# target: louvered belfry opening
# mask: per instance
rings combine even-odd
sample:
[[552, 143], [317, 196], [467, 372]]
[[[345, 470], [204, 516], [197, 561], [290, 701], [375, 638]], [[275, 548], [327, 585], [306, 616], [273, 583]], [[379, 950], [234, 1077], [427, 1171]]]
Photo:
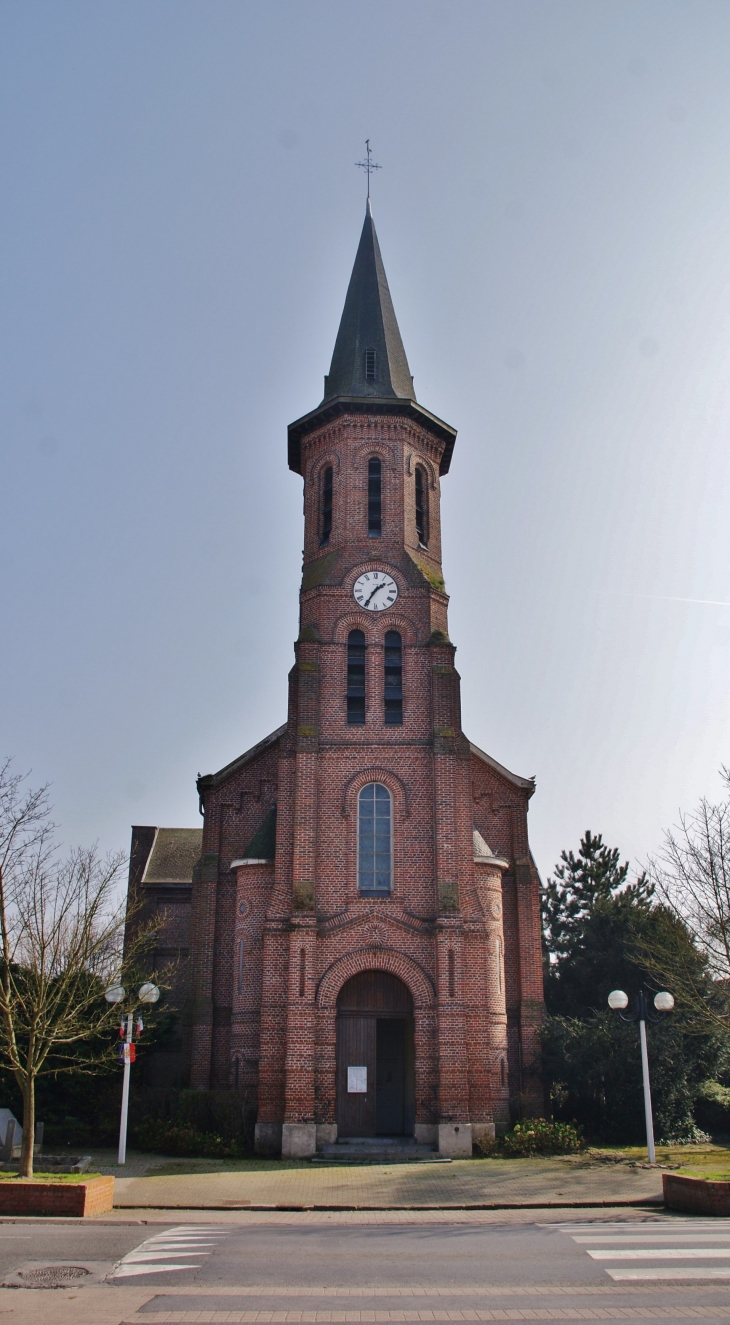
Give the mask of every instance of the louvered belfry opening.
[[347, 725], [365, 725], [365, 668], [366, 646], [364, 631], [359, 630], [351, 630], [348, 635], [347, 650]]
[[322, 483], [321, 522], [321, 534], [320, 545], [324, 546], [328, 544], [332, 529], [333, 509], [333, 466], [327, 466], [324, 471]]
[[402, 642], [401, 635], [395, 631], [389, 631], [385, 633], [384, 648], [384, 720], [386, 725], [401, 725], [403, 721], [403, 685]]
[[371, 457], [368, 464], [368, 537], [381, 537], [382, 531], [382, 467], [380, 459], [376, 457]]
[[426, 473], [420, 464], [415, 471], [415, 516], [416, 534], [420, 545], [427, 548], [428, 542], [428, 503]]
[[413, 1001], [410, 991], [400, 979], [386, 971], [367, 970], [359, 973], [345, 983], [337, 1000], [337, 1119], [339, 1136], [412, 1135], [415, 1121], [415, 1063]]

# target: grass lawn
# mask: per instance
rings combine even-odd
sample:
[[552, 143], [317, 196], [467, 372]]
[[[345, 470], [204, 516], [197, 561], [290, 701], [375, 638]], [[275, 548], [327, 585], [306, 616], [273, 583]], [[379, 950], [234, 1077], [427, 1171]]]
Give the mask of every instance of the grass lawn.
[[147, 1176], [172, 1176], [180, 1174], [196, 1174], [226, 1172], [276, 1172], [306, 1169], [310, 1171], [313, 1167], [308, 1159], [290, 1160], [260, 1158], [256, 1157], [236, 1159], [211, 1159], [188, 1157], [184, 1158], [172, 1158], [159, 1164], [152, 1165], [147, 1171]]
[[[97, 1173], [74, 1173], [60, 1174], [56, 1172], [49, 1172], [35, 1171], [31, 1181], [37, 1180], [42, 1182], [73, 1183], [83, 1182], [101, 1175]], [[0, 1181], [19, 1181], [19, 1175], [13, 1172], [0, 1172]], [[25, 1182], [30, 1179], [20, 1179]]]
[[[656, 1162], [688, 1176], [726, 1180], [730, 1180], [730, 1147], [718, 1144], [707, 1143], [695, 1145], [656, 1146]], [[645, 1147], [606, 1147], [599, 1153], [617, 1157], [621, 1155], [628, 1161], [647, 1163], [647, 1152]]]

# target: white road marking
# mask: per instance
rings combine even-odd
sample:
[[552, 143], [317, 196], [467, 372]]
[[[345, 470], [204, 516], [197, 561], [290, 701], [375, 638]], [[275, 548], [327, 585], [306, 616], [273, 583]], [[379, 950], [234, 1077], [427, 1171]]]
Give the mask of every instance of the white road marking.
[[668, 1216], [661, 1219], [634, 1221], [596, 1221], [584, 1223], [540, 1223], [538, 1227], [570, 1233], [591, 1233], [596, 1234], [617, 1232], [630, 1235], [634, 1230], [638, 1233], [649, 1231], [675, 1232], [690, 1231], [716, 1231], [730, 1230], [730, 1218], [718, 1217], [707, 1219], [677, 1216]]
[[124, 1263], [119, 1266], [109, 1278], [114, 1279], [136, 1276], [144, 1274], [149, 1274], [167, 1272], [179, 1270], [187, 1270], [200, 1268], [198, 1266], [189, 1264], [167, 1265], [132, 1265]]
[[730, 1280], [730, 1266], [676, 1264], [680, 1262], [725, 1259], [730, 1258], [730, 1219], [698, 1220], [671, 1217], [667, 1219], [632, 1224], [624, 1223], [561, 1224], [560, 1231], [569, 1236], [593, 1261], [654, 1261], [675, 1262], [671, 1265], [616, 1268], [603, 1267], [607, 1275], [615, 1281]]
[[[209, 1226], [178, 1226], [148, 1238], [122, 1258], [108, 1278], [112, 1280], [142, 1275], [196, 1269], [201, 1268], [202, 1258], [213, 1254], [207, 1248], [215, 1248], [227, 1234], [228, 1230], [211, 1230]], [[187, 1258], [183, 1264], [181, 1257]]]
[[197, 1238], [193, 1239], [161, 1238], [155, 1238], [149, 1240], [151, 1244], [156, 1245], [192, 1246], [192, 1247], [204, 1245], [206, 1246], [213, 1245], [213, 1240]]
[[[124, 1258], [124, 1263], [131, 1263], [141, 1261], [167, 1260], [179, 1258], [181, 1254], [180, 1250], [172, 1251], [167, 1251], [149, 1250], [138, 1253], [134, 1251]], [[195, 1252], [194, 1256], [206, 1256], [212, 1253], [207, 1252]]]
[[730, 1280], [730, 1270], [723, 1267], [688, 1267], [647, 1268], [625, 1269], [609, 1269], [605, 1272], [615, 1281], [643, 1280]]
[[636, 1249], [632, 1248], [610, 1249], [588, 1249], [587, 1253], [593, 1260], [638, 1260], [642, 1259], [673, 1260], [703, 1259], [712, 1258], [718, 1259], [730, 1257], [730, 1248], [718, 1248], [677, 1247], [671, 1248]]
[[614, 1243], [626, 1243], [639, 1244], [671, 1241], [675, 1244], [679, 1238], [683, 1243], [696, 1242], [730, 1242], [730, 1233], [683, 1233], [653, 1233], [649, 1235], [640, 1235], [636, 1236], [620, 1234], [604, 1236], [574, 1236], [573, 1241], [579, 1244], [595, 1245], [609, 1242]]

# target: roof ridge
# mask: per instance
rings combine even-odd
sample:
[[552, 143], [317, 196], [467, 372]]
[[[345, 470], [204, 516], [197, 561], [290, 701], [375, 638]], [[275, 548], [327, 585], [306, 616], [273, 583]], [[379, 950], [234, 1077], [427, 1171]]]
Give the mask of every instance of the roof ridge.
[[286, 721], [277, 729], [248, 750], [215, 773], [199, 776], [197, 782], [198, 792], [203, 788], [217, 785], [255, 756], [268, 746], [280, 738], [288, 730]]
[[512, 772], [470, 741], [469, 743], [471, 752], [488, 764], [492, 769], [510, 781], [515, 785], [528, 790], [530, 795], [534, 792], [536, 785], [535, 777], [525, 778]]

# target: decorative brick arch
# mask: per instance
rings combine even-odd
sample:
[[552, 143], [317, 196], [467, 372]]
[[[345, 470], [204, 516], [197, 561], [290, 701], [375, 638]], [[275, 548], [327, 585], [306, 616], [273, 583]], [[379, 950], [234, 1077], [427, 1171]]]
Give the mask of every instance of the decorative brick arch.
[[373, 438], [358, 444], [355, 448], [353, 454], [353, 468], [356, 472], [360, 467], [362, 454], [366, 451], [368, 460], [371, 456], [379, 456], [391, 470], [396, 470], [396, 454], [393, 445], [380, 439]]
[[349, 632], [354, 629], [361, 629], [366, 637], [366, 642], [373, 642], [368, 638], [372, 633], [373, 622], [369, 613], [356, 609], [347, 612], [336, 621], [332, 634], [332, 642], [338, 644], [346, 644]]
[[393, 609], [388, 609], [387, 613], [381, 613], [375, 614], [371, 624], [374, 629], [375, 643], [383, 644], [385, 632], [396, 629], [403, 636], [403, 645], [415, 645], [418, 641], [417, 629], [409, 618]]
[[368, 571], [381, 571], [384, 566], [388, 567], [387, 573], [395, 580], [398, 586], [399, 594], [403, 593], [409, 586], [401, 569], [389, 563], [383, 556], [377, 557], [371, 555], [366, 561], [358, 562], [348, 573], [343, 582], [343, 586], [350, 592], [359, 576]]
[[319, 479], [323, 470], [330, 464], [333, 468], [335, 473], [339, 475], [342, 467], [341, 458], [339, 452], [334, 450], [327, 450], [327, 451], [315, 457], [309, 467], [308, 482], [312, 484]]
[[390, 609], [385, 613], [372, 614], [356, 608], [348, 610], [335, 621], [332, 633], [332, 643], [346, 643], [350, 630], [357, 628], [363, 630], [368, 644], [382, 645], [386, 630], [398, 629], [403, 636], [405, 645], [415, 645], [418, 641], [417, 631], [412, 621], [404, 615]]
[[436, 491], [437, 485], [437, 471], [435, 466], [429, 458], [420, 452], [416, 454], [413, 452], [409, 452], [406, 462], [406, 472], [410, 478], [415, 474], [415, 468], [419, 465], [426, 471], [429, 481], [429, 488]]
[[420, 965], [411, 958], [393, 949], [380, 947], [359, 949], [336, 959], [319, 980], [315, 1002], [321, 1011], [335, 1012], [338, 993], [349, 978], [366, 970], [381, 970], [394, 975], [403, 981], [411, 992], [415, 1012], [433, 1008], [437, 999], [431, 979]]
[[356, 813], [357, 796], [362, 788], [371, 783], [379, 783], [385, 786], [390, 792], [400, 813], [401, 819], [410, 817], [410, 808], [407, 787], [401, 778], [390, 770], [379, 767], [372, 767], [359, 771], [346, 782], [343, 791], [341, 812], [344, 817]]

